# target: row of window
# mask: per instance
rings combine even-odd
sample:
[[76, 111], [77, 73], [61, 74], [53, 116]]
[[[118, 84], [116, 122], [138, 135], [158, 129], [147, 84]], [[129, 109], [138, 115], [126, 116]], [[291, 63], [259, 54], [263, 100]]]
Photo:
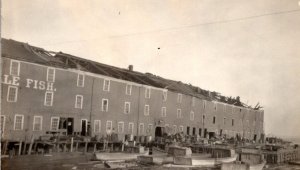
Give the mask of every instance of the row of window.
[[[8, 89], [7, 101], [10, 102], [17, 102], [18, 88], [14, 86], [9, 86]], [[10, 67], [10, 75], [19, 76], [20, 70], [20, 62], [15, 60], [11, 60]], [[55, 80], [55, 69], [48, 66], [47, 71], [47, 81], [52, 82], [56, 81]], [[53, 93], [51, 92], [46, 92], [44, 105], [47, 106], [52, 106], [53, 100]], [[77, 86], [80, 87], [84, 87], [85, 78], [84, 74], [80, 73], [78, 73], [77, 82]], [[76, 101], [75, 108], [82, 108], [82, 103], [83, 97], [78, 95], [78, 97], [76, 97]], [[103, 90], [106, 91], [110, 91], [110, 80], [104, 79], [103, 86]], [[126, 88], [125, 93], [127, 95], [131, 95], [132, 89], [132, 85], [130, 84], [126, 84]], [[147, 87], [146, 89], [145, 87], [145, 98], [150, 98], [151, 96], [151, 88]], [[162, 95], [163, 101], [167, 101], [167, 91], [163, 91]], [[182, 101], [182, 94], [178, 93], [177, 98], [177, 103], [181, 103]], [[192, 101], [191, 105], [195, 107], [195, 97], [192, 97]], [[205, 110], [206, 106], [206, 102], [204, 99], [203, 103], [203, 107]], [[214, 109], [217, 110], [217, 105], [218, 104], [214, 103]], [[223, 111], [226, 112], [226, 107], [227, 106], [223, 105]], [[182, 113], [178, 113], [178, 118], [182, 117], [179, 115]], [[231, 111], [233, 114], [233, 107], [231, 107]], [[149, 112], [145, 112], [147, 116]], [[128, 103], [126, 108], [131, 108], [129, 107], [128, 107]], [[145, 108], [145, 110], [150, 110], [146, 108]], [[128, 113], [128, 109], [127, 109], [126, 113]], [[240, 113], [241, 111], [243, 109], [240, 109]]]

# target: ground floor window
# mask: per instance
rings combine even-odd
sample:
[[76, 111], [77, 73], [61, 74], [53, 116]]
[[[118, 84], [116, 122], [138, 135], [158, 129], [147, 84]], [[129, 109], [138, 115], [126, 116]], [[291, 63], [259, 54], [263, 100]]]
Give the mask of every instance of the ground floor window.
[[177, 125], [173, 125], [173, 133], [177, 133]]
[[185, 131], [184, 130], [183, 126], [179, 126], [179, 131], [181, 132]]
[[134, 123], [130, 122], [128, 128], [128, 133], [133, 134], [134, 128]]
[[41, 131], [42, 129], [42, 120], [43, 120], [42, 116], [34, 116], [33, 123], [33, 131]]
[[24, 115], [20, 115], [16, 114], [14, 120], [14, 130], [23, 130], [24, 119]]
[[152, 124], [148, 124], [148, 128], [147, 133], [150, 134], [152, 133], [153, 125]]
[[101, 132], [101, 120], [94, 120], [94, 132], [97, 133]]
[[118, 133], [123, 133], [124, 131], [124, 122], [118, 122]]
[[5, 126], [5, 116], [3, 115], [1, 115], [1, 121], [0, 124], [1, 122], [0, 128], [1, 126], [1, 137], [3, 135]]
[[139, 125], [139, 135], [145, 134], [144, 133], [144, 125], [145, 124], [141, 123]]
[[58, 131], [59, 123], [59, 117], [51, 117], [51, 123], [50, 130], [53, 131]]
[[107, 121], [106, 124], [106, 131], [112, 131], [112, 121]]

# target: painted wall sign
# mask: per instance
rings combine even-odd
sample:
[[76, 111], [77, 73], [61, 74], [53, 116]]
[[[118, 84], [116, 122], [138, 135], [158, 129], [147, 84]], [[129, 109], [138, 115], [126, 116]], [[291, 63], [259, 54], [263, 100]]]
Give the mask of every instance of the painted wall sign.
[[[26, 81], [25, 87], [39, 90], [56, 91], [56, 90], [53, 85], [55, 84], [52, 82], [43, 81], [31, 79], [27, 78]], [[20, 77], [9, 75], [3, 75], [2, 82], [4, 84], [18, 86], [20, 86]]]

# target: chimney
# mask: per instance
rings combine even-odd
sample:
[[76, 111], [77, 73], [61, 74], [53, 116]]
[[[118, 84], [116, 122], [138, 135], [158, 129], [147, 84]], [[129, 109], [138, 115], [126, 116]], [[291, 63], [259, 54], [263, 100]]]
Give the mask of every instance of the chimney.
[[133, 71], [133, 65], [129, 65], [128, 67], [129, 71]]

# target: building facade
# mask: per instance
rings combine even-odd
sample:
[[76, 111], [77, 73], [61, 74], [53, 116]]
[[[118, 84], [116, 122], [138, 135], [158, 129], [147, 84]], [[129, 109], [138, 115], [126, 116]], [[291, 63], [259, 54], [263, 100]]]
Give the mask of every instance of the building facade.
[[[257, 110], [225, 103], [193, 92], [183, 90], [180, 85], [174, 85], [168, 80], [151, 76], [151, 81], [144, 81], [147, 75], [130, 70], [117, 68], [100, 64], [62, 53], [51, 54], [44, 50], [30, 45], [12, 40], [2, 39], [2, 91], [1, 135], [3, 140], [23, 140], [31, 136], [38, 137], [49, 133], [60, 132], [70, 135], [75, 134], [86, 136], [105, 135], [108, 130], [115, 130], [121, 137], [128, 133], [139, 136], [158, 135], [158, 129], [163, 128], [165, 132], [171, 133], [184, 132], [185, 134], [205, 136], [210, 132], [231, 137], [237, 134], [249, 139], [258, 140], [263, 133], [263, 126], [264, 114], [263, 110]], [[169, 86], [158, 86], [162, 83], [170, 83]]]

